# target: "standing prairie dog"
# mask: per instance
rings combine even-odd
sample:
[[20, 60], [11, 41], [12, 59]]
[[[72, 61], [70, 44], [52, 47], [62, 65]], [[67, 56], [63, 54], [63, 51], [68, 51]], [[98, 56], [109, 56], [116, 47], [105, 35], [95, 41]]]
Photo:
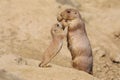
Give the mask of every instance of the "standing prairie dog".
[[87, 35], [85, 28], [85, 25], [82, 19], [80, 14], [77, 10], [73, 9], [67, 9], [65, 10], [58, 15], [57, 19], [65, 28], [67, 23], [68, 27], [68, 31], [67, 36], [68, 47], [71, 53], [72, 59], [72, 66], [77, 69], [80, 70], [82, 70], [90, 74], [92, 74], [93, 60], [92, 51], [90, 43], [88, 38]]
[[65, 37], [67, 33], [66, 34], [66, 29], [63, 29], [62, 25], [59, 23], [58, 23], [54, 25], [51, 30], [52, 40], [52, 41], [47, 49], [45, 50], [42, 61], [41, 62], [39, 65], [41, 67], [47, 67], [47, 65], [52, 59], [53, 58], [54, 58], [61, 49], [63, 44], [63, 40]]

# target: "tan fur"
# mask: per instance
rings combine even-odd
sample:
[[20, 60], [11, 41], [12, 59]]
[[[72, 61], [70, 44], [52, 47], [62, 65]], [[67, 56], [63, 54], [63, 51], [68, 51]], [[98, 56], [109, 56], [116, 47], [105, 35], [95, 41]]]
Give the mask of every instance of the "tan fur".
[[92, 74], [93, 60], [92, 51], [90, 43], [88, 38], [87, 35], [85, 28], [85, 25], [82, 19], [80, 14], [77, 10], [73, 9], [68, 9], [64, 10], [64, 11], [59, 14], [61, 15], [59, 15], [57, 20], [62, 23], [62, 24], [65, 28], [67, 23], [68, 27], [68, 32], [67, 37], [68, 47], [71, 53], [72, 57], [72, 66], [77, 69], [82, 70], [88, 73]]
[[42, 61], [41, 62], [39, 65], [41, 67], [47, 67], [47, 64], [51, 61], [53, 57], [57, 55], [57, 54], [61, 49], [63, 42], [63, 40], [66, 35], [65, 29], [64, 31], [63, 28], [61, 24], [59, 23], [58, 23], [54, 25], [51, 30], [52, 39], [53, 39], [48, 48], [45, 50]]

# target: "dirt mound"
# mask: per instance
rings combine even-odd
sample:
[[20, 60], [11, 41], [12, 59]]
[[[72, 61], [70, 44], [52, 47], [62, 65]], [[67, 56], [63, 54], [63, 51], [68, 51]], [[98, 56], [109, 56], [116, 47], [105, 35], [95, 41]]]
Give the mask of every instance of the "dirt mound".
[[3, 80], [20, 80], [19, 78], [17, 79], [17, 77], [23, 78], [21, 80], [67, 80], [65, 79], [70, 80], [98, 80], [98, 79], [92, 76], [87, 73], [80, 71], [70, 68], [57, 66], [58, 65], [52, 65], [51, 63], [52, 67], [46, 68], [42, 68], [38, 67], [38, 65], [39, 61], [30, 59], [23, 58], [18, 56], [12, 55], [8, 54], [10, 55], [2, 55], [0, 58], [0, 69], [4, 69], [5, 70], [0, 70], [0, 80], [2, 79]]

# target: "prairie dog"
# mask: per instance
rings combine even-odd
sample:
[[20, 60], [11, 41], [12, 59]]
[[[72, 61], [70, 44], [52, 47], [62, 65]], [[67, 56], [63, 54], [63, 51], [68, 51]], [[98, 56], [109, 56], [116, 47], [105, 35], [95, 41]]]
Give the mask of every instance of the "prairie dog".
[[58, 23], [54, 25], [51, 30], [52, 40], [52, 41], [46, 50], [45, 50], [42, 61], [41, 62], [39, 65], [41, 67], [49, 67], [47, 65], [57, 54], [57, 52], [58, 54], [61, 49], [63, 44], [63, 40], [65, 37], [67, 33], [66, 34], [66, 29], [63, 29], [62, 25], [59, 23]]
[[87, 35], [85, 28], [85, 25], [83, 21], [79, 12], [80, 11], [78, 11], [74, 9], [67, 9], [65, 10], [58, 15], [57, 19], [65, 28], [67, 23], [68, 29], [67, 37], [68, 49], [70, 50], [72, 58], [72, 66], [77, 69], [80, 70], [84, 71], [90, 74], [92, 74], [93, 60], [92, 51], [90, 43], [88, 38]]

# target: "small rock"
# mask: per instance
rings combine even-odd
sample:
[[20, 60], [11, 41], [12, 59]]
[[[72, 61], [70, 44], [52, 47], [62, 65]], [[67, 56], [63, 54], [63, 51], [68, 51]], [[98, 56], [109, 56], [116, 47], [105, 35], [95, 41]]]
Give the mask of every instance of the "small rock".
[[27, 65], [27, 61], [21, 57], [19, 57], [16, 59], [14, 60], [19, 64]]
[[94, 49], [93, 50], [93, 51], [98, 59], [102, 57], [105, 57], [106, 55], [106, 51], [103, 49], [99, 47], [98, 47]]
[[115, 56], [111, 56], [111, 59], [113, 63], [120, 63], [120, 53], [119, 53]]

